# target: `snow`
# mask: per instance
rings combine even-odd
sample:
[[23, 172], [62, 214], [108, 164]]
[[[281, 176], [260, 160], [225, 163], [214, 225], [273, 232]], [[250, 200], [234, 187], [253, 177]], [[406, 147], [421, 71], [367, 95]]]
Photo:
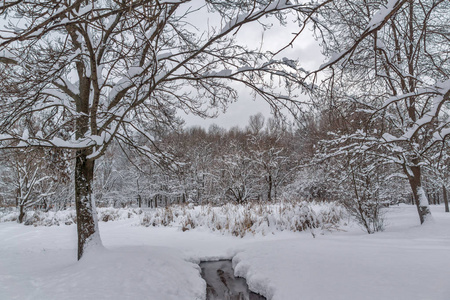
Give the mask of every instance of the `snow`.
[[396, 141], [399, 139], [389, 133], [384, 133], [382, 136], [382, 137], [385, 141], [389, 143], [389, 142]]
[[240, 14], [233, 18], [223, 26], [221, 31], [221, 35], [241, 24], [247, 21], [251, 20], [255, 20], [271, 12], [284, 10], [288, 8], [295, 8], [301, 6], [300, 4], [290, 4], [289, 1], [281, 0], [277, 0], [275, 1], [271, 1], [267, 4], [263, 5], [260, 9], [256, 9], [250, 12], [251, 13], [246, 13]]
[[445, 128], [440, 131], [441, 132], [436, 132], [433, 134], [433, 138], [437, 141], [440, 141], [445, 139], [445, 137], [450, 135], [450, 128]]
[[29, 133], [28, 129], [25, 128], [22, 135], [21, 139], [18, 145], [18, 147], [21, 147], [26, 146], [26, 142], [29, 138]]
[[169, 51], [170, 52], [165, 52], [158, 55], [157, 54], [156, 60], [159, 60], [157, 61], [165, 59], [173, 55], [173, 53]]
[[5, 49], [0, 51], [0, 58], [16, 59], [16, 56], [9, 51], [8, 49]]
[[420, 206], [424, 207], [428, 207], [428, 203], [429, 203], [427, 196], [424, 189], [420, 186], [419, 188], [418, 186], [417, 194], [418, 194]]
[[202, 75], [205, 77], [215, 77], [213, 76], [222, 77], [227, 77], [231, 76], [232, 72], [232, 70], [226, 69], [216, 72], [216, 71], [207, 72]]
[[372, 18], [367, 26], [368, 30], [371, 30], [379, 26], [384, 20], [394, 9], [401, 1], [397, 0], [389, 0], [385, 7], [381, 7], [378, 12], [376, 12]]
[[90, 252], [80, 261], [76, 262], [76, 225], [43, 227], [24, 226], [13, 222], [0, 223], [0, 299], [204, 299], [206, 287], [196, 263], [202, 260], [215, 260], [232, 257], [236, 274], [247, 278], [250, 288], [273, 300], [322, 299], [421, 299], [445, 300], [450, 294], [450, 287], [447, 282], [450, 275], [450, 214], [444, 212], [444, 206], [430, 206], [435, 222], [420, 226], [415, 206], [403, 205], [389, 208], [387, 216], [387, 231], [370, 235], [365, 234], [355, 226], [346, 226], [344, 231], [312, 237], [309, 233], [278, 232], [267, 236], [258, 235], [241, 238], [215, 233], [202, 227], [184, 232], [175, 227], [139, 227], [139, 217], [111, 222], [99, 222], [100, 230], [105, 248]]
[[238, 68], [238, 72], [243, 72], [250, 71], [254, 70], [254, 68], [249, 66], [246, 66]]
[[437, 89], [441, 89], [443, 94], [447, 93], [450, 89], [450, 79], [447, 79], [447, 80], [440, 82], [439, 82], [435, 85], [439, 88]]
[[224, 34], [238, 24], [239, 24], [246, 20], [247, 19], [251, 18], [250, 17], [248, 14], [239, 14], [239, 15], [231, 20], [227, 23], [225, 25], [222, 29], [221, 34]]
[[133, 66], [129, 68], [127, 72], [128, 72], [128, 77], [131, 78], [132, 78], [144, 72], [144, 68], [143, 68], [139, 66]]
[[319, 67], [320, 70], [324, 69], [329, 66], [333, 64], [339, 60], [343, 58], [344, 58], [344, 56], [348, 50], [345, 50], [340, 52], [334, 53], [332, 54], [328, 61], [321, 65]]
[[245, 276], [251, 289], [269, 296], [269, 299], [387, 299], [448, 299], [450, 288], [447, 283], [448, 276], [450, 276], [448, 252], [450, 248], [450, 235], [446, 228], [450, 223], [450, 214], [445, 215], [443, 207], [436, 207], [432, 214], [439, 215], [441, 225], [431, 224], [423, 226], [407, 226], [411, 218], [416, 217], [413, 206], [399, 206], [390, 210], [391, 225], [387, 232], [373, 235], [355, 235], [349, 234], [315, 239], [307, 243], [300, 239], [284, 241], [281, 247], [274, 243], [264, 242], [253, 245], [233, 258], [233, 265], [238, 276]]

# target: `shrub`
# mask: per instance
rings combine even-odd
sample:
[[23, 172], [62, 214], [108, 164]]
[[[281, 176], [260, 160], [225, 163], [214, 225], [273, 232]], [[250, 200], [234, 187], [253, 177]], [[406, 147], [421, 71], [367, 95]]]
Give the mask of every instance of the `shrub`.
[[[28, 211], [24, 219], [24, 225], [31, 226], [51, 226], [63, 224], [67, 225], [76, 224], [76, 213], [74, 209], [68, 209], [66, 210], [43, 212], [45, 211]], [[127, 219], [142, 214], [142, 209], [127, 209], [105, 208], [97, 208], [98, 220], [105, 222]], [[12, 210], [14, 211], [0, 212], [0, 221], [3, 222], [17, 221], [18, 215], [18, 211]]]
[[223, 233], [229, 233], [235, 236], [243, 237], [247, 234], [263, 234], [263, 235], [277, 231], [287, 230], [296, 232], [310, 230], [333, 230], [337, 229], [344, 215], [343, 210], [335, 204], [330, 204], [324, 203], [320, 204], [303, 202], [289, 202], [280, 204], [258, 204], [254, 203], [240, 204], [227, 204], [220, 207], [214, 207], [210, 205], [196, 207], [174, 206], [170, 209], [160, 208], [145, 212], [141, 217], [141, 226], [179, 226], [182, 231], [189, 230], [198, 227], [205, 227]]
[[382, 210], [383, 206], [379, 201], [374, 200], [370, 200], [364, 199], [364, 201], [360, 199], [352, 199], [344, 201], [343, 200], [343, 204], [352, 217], [353, 216], [361, 227], [363, 227], [367, 233], [371, 234], [380, 231], [384, 231], [384, 211]]

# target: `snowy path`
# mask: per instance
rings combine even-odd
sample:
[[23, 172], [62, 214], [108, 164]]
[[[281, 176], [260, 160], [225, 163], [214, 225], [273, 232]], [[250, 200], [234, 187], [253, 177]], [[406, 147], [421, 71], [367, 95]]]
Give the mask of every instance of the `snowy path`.
[[450, 214], [443, 214], [443, 207], [432, 207], [435, 219], [433, 224], [418, 227], [415, 207], [402, 206], [391, 209], [389, 225], [386, 232], [368, 236], [358, 229], [313, 238], [309, 233], [278, 233], [271, 236], [238, 238], [221, 235], [200, 229], [184, 232], [175, 228], [151, 228], [132, 226], [137, 220], [100, 223], [101, 234], [106, 250], [91, 254], [80, 262], [76, 262], [76, 226], [29, 227], [12, 223], [0, 223], [0, 299], [152, 299], [159, 300], [182, 299], [191, 300], [205, 298], [205, 282], [200, 278], [199, 261], [234, 257], [233, 262], [237, 275], [246, 277], [250, 288], [273, 300], [318, 299], [371, 299], [450, 300]]

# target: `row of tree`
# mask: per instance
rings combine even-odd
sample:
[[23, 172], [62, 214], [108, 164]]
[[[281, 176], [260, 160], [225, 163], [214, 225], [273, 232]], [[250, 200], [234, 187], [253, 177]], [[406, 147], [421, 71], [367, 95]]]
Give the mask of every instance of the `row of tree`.
[[[113, 143], [95, 167], [94, 196], [98, 205], [122, 206], [140, 200], [139, 205], [158, 205], [158, 201], [164, 200], [164, 204], [175, 202], [216, 203], [228, 201], [242, 203], [251, 200], [271, 201], [277, 198], [281, 188], [290, 182], [302, 158], [300, 154], [302, 146], [293, 129], [288, 129], [274, 119], [269, 119], [268, 125], [264, 127], [264, 117], [260, 114], [251, 117], [248, 128], [243, 130], [237, 127], [227, 130], [213, 125], [208, 131], [199, 127], [188, 128], [180, 131], [159, 132], [159, 141], [153, 144], [165, 155], [158, 160], [137, 154], [136, 150], [125, 144]], [[1, 183], [4, 188], [3, 197], [4, 204], [16, 205], [23, 210], [28, 207], [40, 205], [45, 209], [52, 207], [62, 208], [72, 204], [70, 189], [74, 179], [69, 169], [73, 168], [70, 160], [72, 153], [66, 150], [63, 156], [55, 156], [54, 150], [48, 150], [40, 148], [27, 148], [3, 152]], [[66, 189], [64, 195], [57, 191]]]

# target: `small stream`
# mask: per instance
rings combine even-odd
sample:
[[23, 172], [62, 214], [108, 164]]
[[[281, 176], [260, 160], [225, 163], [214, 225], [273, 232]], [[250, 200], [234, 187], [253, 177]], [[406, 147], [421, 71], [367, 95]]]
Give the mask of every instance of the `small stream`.
[[220, 260], [222, 261], [202, 262], [200, 264], [203, 279], [207, 282], [207, 300], [266, 300], [266, 298], [258, 294], [251, 292], [249, 289], [245, 279], [236, 276], [235, 278], [231, 260]]

